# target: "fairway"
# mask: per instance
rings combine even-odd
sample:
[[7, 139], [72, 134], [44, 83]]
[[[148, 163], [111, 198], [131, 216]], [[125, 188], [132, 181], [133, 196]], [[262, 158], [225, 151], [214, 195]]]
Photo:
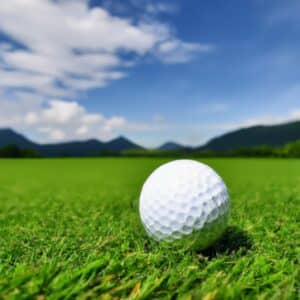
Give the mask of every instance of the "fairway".
[[297, 299], [299, 295], [299, 258], [300, 160], [260, 159], [209, 159], [201, 160], [214, 168], [226, 182], [231, 196], [231, 214], [229, 227], [222, 239], [212, 247], [200, 253], [167, 249], [150, 240], [146, 235], [139, 219], [138, 208], [138, 196], [143, 183], [153, 169], [168, 160], [155, 158], [102, 158], [96, 159], [72, 159], [0, 160], [0, 299], [170, 299]]

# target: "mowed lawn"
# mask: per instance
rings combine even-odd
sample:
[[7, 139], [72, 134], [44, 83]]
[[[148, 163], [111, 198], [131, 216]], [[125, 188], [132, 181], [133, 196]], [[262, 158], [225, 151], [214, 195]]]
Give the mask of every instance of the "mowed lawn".
[[169, 299], [299, 299], [299, 251], [300, 171], [300, 160], [260, 159], [208, 159], [203, 161], [213, 167], [224, 179], [230, 191], [232, 207], [229, 228], [220, 241], [212, 247], [202, 252], [183, 251], [161, 247], [147, 237], [139, 220], [138, 199], [141, 186], [151, 171], [168, 160], [164, 159], [105, 158], [101, 159], [0, 160], [0, 299]]

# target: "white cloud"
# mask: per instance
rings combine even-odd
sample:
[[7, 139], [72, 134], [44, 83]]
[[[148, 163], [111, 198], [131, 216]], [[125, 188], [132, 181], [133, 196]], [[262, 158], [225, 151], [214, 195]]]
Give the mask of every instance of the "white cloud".
[[150, 2], [145, 6], [146, 8], [146, 12], [150, 13], [151, 14], [158, 14], [162, 13], [173, 14], [177, 13], [179, 9], [177, 5], [174, 3], [170, 3], [162, 2], [158, 3], [154, 2]]
[[66, 102], [59, 100], [53, 100], [49, 102], [49, 108], [47, 108], [42, 111], [41, 118], [43, 120], [50, 123], [66, 123], [70, 121], [72, 119], [84, 113], [84, 108], [79, 105], [79, 104], [73, 101], [74, 102]]
[[[0, 42], [0, 88], [27, 88], [48, 96], [63, 97], [76, 95], [78, 92], [106, 86], [110, 82], [124, 77], [132, 63], [124, 59], [120, 52], [133, 53], [138, 56], [142, 56], [153, 53], [165, 63], [182, 63], [191, 60], [197, 53], [210, 51], [212, 46], [186, 42], [177, 38], [170, 26], [159, 22], [153, 18], [142, 18], [138, 21], [133, 21], [129, 18], [113, 16], [103, 8], [99, 7], [89, 8], [87, 0], [52, 1], [48, 0], [12, 0], [8, 1], [0, 1], [0, 30], [23, 47], [17, 47], [14, 42]], [[152, 10], [166, 11], [171, 9], [172, 5], [151, 3]]]
[[81, 105], [75, 101], [67, 101], [59, 99], [55, 99], [47, 101], [42, 101], [37, 97], [30, 97], [31, 94], [21, 93], [14, 96], [14, 100], [5, 100], [3, 98], [0, 102], [0, 127], [11, 127], [23, 133], [27, 132], [31, 132], [31, 138], [40, 142], [55, 142], [65, 140], [73, 140], [93, 138], [97, 138], [103, 140], [109, 140], [121, 134], [129, 134], [133, 132], [143, 132], [160, 130], [167, 125], [154, 121], [147, 123], [130, 121], [122, 116], [116, 116], [106, 117], [99, 113], [90, 113]]
[[87, 126], [83, 125], [76, 130], [76, 134], [80, 136], [84, 136], [88, 133], [89, 129]]
[[110, 128], [112, 127], [119, 128], [123, 127], [126, 123], [127, 122], [125, 118], [121, 117], [112, 117], [111, 119], [107, 120], [106, 125], [106, 126]]
[[[85, 107], [73, 99], [78, 99], [81, 93], [94, 88], [101, 88], [128, 75], [129, 69], [135, 66], [137, 59], [149, 55], [157, 58], [164, 63], [183, 63], [193, 59], [198, 53], [211, 51], [213, 47], [209, 45], [187, 42], [180, 39], [171, 26], [158, 20], [159, 14], [175, 12], [176, 6], [163, 2], [146, 1], [140, 16], [132, 18], [123, 16], [115, 16], [102, 7], [89, 7], [88, 0], [12, 0], [8, 1], [0, 1], [0, 31], [10, 38], [5, 41], [0, 40], [0, 127], [11, 127], [22, 132], [31, 133], [32, 137], [42, 142], [93, 137], [104, 139], [109, 139], [121, 133], [134, 132], [153, 132], [169, 126], [158, 117], [149, 122], [132, 122], [121, 116], [104, 116], [100, 113], [89, 113]], [[130, 56], [134, 59], [124, 59]]]
[[64, 132], [62, 130], [58, 129], [52, 129], [54, 130], [50, 130], [50, 135], [52, 139], [52, 140], [59, 141], [63, 140], [66, 137]]
[[197, 43], [189, 43], [176, 39], [170, 39], [172, 40], [167, 40], [159, 44], [157, 48], [157, 55], [163, 62], [168, 63], [184, 63], [189, 61], [194, 58], [195, 55], [199, 53], [206, 53], [210, 52], [214, 50], [214, 46], [209, 44], [205, 44], [201, 45]]
[[95, 114], [91, 113], [90, 114], [82, 116], [81, 119], [82, 123], [85, 124], [91, 124], [99, 122], [103, 120], [104, 118], [101, 114], [93, 113]]
[[51, 141], [59, 142], [66, 138], [65, 132], [60, 129], [53, 128], [49, 127], [40, 127], [42, 128], [38, 128], [38, 131], [48, 136], [48, 139]]
[[21, 70], [0, 70], [0, 78], [1, 76], [0, 86], [6, 88], [12, 88], [17, 87], [39, 89], [51, 83], [51, 77], [44, 75], [35, 73], [31, 73], [25, 72]]
[[25, 124], [32, 125], [36, 124], [37, 122], [38, 124], [39, 119], [38, 115], [34, 112], [28, 112], [25, 116], [24, 120]]

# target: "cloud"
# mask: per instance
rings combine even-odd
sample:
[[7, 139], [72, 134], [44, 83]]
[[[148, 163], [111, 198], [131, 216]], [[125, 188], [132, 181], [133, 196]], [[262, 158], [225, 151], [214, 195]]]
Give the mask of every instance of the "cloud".
[[42, 101], [37, 94], [36, 98], [31, 93], [20, 93], [14, 95], [14, 100], [0, 100], [0, 127], [11, 127], [23, 133], [30, 132], [33, 139], [42, 142], [55, 142], [65, 140], [78, 140], [90, 138], [98, 138], [102, 140], [109, 140], [121, 134], [129, 134], [135, 132], [144, 132], [161, 130], [167, 126], [155, 120], [148, 123], [138, 122], [133, 122], [122, 116], [114, 115], [116, 116], [107, 117], [99, 113], [92, 113], [86, 110], [86, 108], [75, 101], [67, 101], [60, 99], [53, 99], [46, 101]]
[[76, 134], [79, 136], [86, 136], [84, 135], [88, 134], [89, 128], [87, 126], [83, 125], [76, 130]]
[[174, 14], [178, 12], [179, 8], [175, 3], [157, 2], [159, 3], [155, 2], [151, 1], [152, 2], [147, 3], [145, 7], [146, 12], [155, 15], [163, 13], [170, 14]]
[[189, 43], [176, 39], [170, 39], [172, 40], [167, 40], [159, 44], [156, 50], [156, 53], [159, 59], [166, 63], [174, 64], [175, 63], [185, 63], [189, 61], [194, 58], [196, 54], [203, 53], [208, 53], [213, 51], [215, 47], [209, 44], [205, 44], [201, 45], [197, 43]]
[[[142, 6], [140, 1], [131, 0], [131, 4], [140, 9], [138, 16], [131, 17], [130, 14], [113, 14], [114, 9], [109, 9], [111, 1], [105, 1], [106, 5], [90, 7], [88, 0], [12, 0], [8, 1], [0, 1], [0, 32], [7, 38], [0, 40], [0, 127], [12, 127], [42, 142], [90, 138], [109, 139], [121, 133], [158, 131], [170, 126], [158, 115], [148, 122], [139, 122], [115, 115], [108, 117], [101, 114], [89, 112], [78, 100], [82, 93], [95, 88], [102, 88], [115, 81], [125, 77], [141, 58], [152, 58], [166, 64], [185, 63], [193, 59], [199, 54], [211, 51], [214, 46], [180, 40], [171, 24], [159, 22], [159, 14], [175, 13], [177, 6], [169, 3], [146, 0]], [[114, 1], [113, 7], [116, 8], [118, 2]]]
[[[117, 115], [105, 116], [100, 113], [90, 112], [81, 103], [73, 99], [80, 99], [81, 94], [91, 89], [104, 87], [127, 76], [129, 72], [143, 57], [156, 59], [164, 64], [186, 63], [200, 54], [212, 51], [214, 47], [210, 45], [189, 42], [180, 40], [171, 24], [159, 22], [159, 14], [175, 13], [178, 7], [165, 1], [160, 2], [148, 0], [144, 2], [132, 0], [131, 4], [140, 10], [139, 14], [131, 17], [130, 14], [113, 14], [114, 9], [109, 9], [109, 0], [104, 7], [95, 6], [90, 8], [88, 0], [11, 0], [9, 1], [0, 1], [0, 32], [7, 38], [0, 40], [0, 127], [11, 127], [30, 136], [36, 140], [43, 142], [91, 138], [110, 139], [118, 135], [136, 132], [147, 133], [164, 130], [170, 126], [159, 114], [148, 122], [139, 122]], [[114, 1], [113, 8], [117, 7], [118, 2]], [[118, 8], [120, 13], [124, 3]]]
[[66, 138], [66, 137], [65, 133], [61, 130], [59, 129], [55, 129], [48, 127], [43, 127], [39, 129], [40, 132], [46, 134], [50, 139], [51, 140], [57, 142], [61, 141]]
[[[9, 37], [8, 41], [0, 43], [0, 89], [30, 89], [43, 95], [53, 97], [73, 97], [80, 92], [95, 88], [101, 88], [113, 81], [118, 80], [126, 76], [129, 66], [134, 65], [121, 53], [127, 53], [137, 57], [153, 54], [165, 63], [184, 63], [194, 58], [198, 53], [211, 51], [212, 46], [188, 42], [180, 40], [168, 24], [159, 22], [154, 18], [141, 18], [134, 21], [128, 17], [114, 16], [102, 7], [96, 7], [90, 8], [87, 0], [52, 1], [48, 0], [12, 0], [8, 1], [0, 1], [0, 30]], [[171, 10], [172, 5], [160, 3], [149, 5], [148, 10], [159, 11]]]
[[140, 16], [147, 17], [152, 16], [156, 16], [160, 14], [174, 14], [179, 11], [179, 7], [177, 3], [171, 3], [171, 1], [165, 0], [130, 0], [126, 1], [122, 0], [102, 0], [102, 6], [109, 11], [116, 14], [123, 15], [130, 14], [130, 12], [134, 11], [135, 15], [139, 14]]

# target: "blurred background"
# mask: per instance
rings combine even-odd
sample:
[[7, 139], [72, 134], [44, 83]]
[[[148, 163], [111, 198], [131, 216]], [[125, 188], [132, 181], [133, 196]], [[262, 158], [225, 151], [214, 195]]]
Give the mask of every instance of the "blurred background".
[[[0, 121], [0, 147], [11, 145], [33, 150], [41, 156], [82, 156], [108, 153], [115, 154], [134, 149], [186, 150], [235, 151], [242, 148], [269, 146], [280, 147], [300, 139], [300, 124], [295, 123], [300, 117], [300, 39], [300, 4], [298, 0], [280, 1], [273, 0], [225, 1], [107, 0], [57, 0], [12, 0], [0, 2]], [[243, 128], [258, 125], [273, 126], [243, 131], [211, 144], [215, 137]], [[272, 125], [294, 122], [286, 127]], [[55, 146], [43, 147], [39, 144], [60, 144]], [[60, 145], [71, 140], [80, 143]]]

